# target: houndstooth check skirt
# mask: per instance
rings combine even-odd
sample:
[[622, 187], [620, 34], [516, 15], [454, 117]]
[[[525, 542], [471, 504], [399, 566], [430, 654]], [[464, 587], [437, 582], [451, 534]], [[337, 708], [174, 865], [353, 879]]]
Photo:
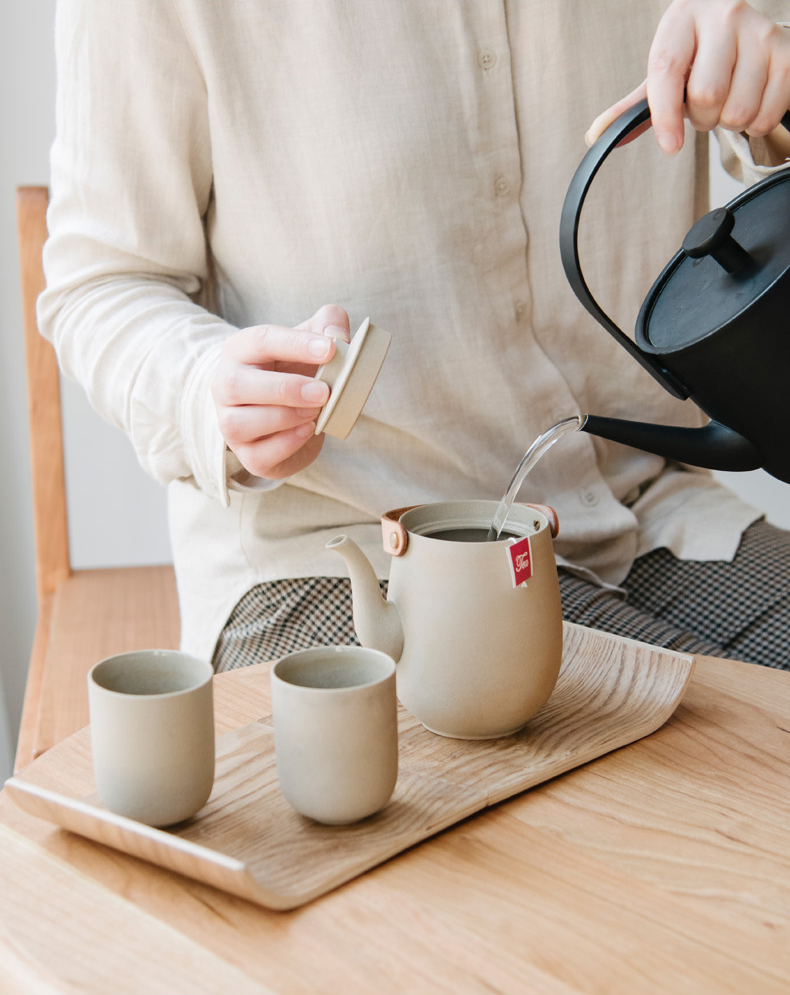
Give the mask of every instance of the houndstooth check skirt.
[[[746, 530], [734, 561], [681, 561], [662, 548], [637, 559], [623, 584], [624, 595], [601, 588], [563, 569], [559, 574], [564, 619], [673, 650], [743, 660], [780, 669], [790, 669], [790, 533], [760, 520]], [[346, 578], [315, 577], [276, 581], [254, 587], [234, 608], [216, 646], [213, 662], [217, 673], [280, 657], [293, 651], [318, 645], [359, 644], [353, 629], [351, 586]], [[387, 582], [381, 582], [382, 593], [386, 594]]]

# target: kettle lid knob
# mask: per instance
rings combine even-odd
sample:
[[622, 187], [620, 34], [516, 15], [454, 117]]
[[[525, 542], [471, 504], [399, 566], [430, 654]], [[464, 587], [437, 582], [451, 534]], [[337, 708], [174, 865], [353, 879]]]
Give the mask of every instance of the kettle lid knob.
[[749, 254], [731, 235], [735, 222], [734, 214], [726, 207], [720, 207], [703, 216], [689, 231], [683, 241], [682, 248], [686, 255], [694, 259], [709, 255], [724, 269], [729, 273], [735, 273], [744, 270], [752, 265], [753, 259]]

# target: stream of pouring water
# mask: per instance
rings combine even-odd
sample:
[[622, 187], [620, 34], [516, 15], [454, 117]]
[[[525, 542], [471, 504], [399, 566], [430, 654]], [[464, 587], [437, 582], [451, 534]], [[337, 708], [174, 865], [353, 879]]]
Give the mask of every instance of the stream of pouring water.
[[515, 498], [527, 475], [552, 445], [565, 435], [580, 430], [584, 422], [584, 416], [578, 415], [563, 420], [554, 425], [536, 439], [527, 451], [518, 466], [505, 494], [497, 508], [487, 535], [487, 541], [494, 541], [500, 536]]

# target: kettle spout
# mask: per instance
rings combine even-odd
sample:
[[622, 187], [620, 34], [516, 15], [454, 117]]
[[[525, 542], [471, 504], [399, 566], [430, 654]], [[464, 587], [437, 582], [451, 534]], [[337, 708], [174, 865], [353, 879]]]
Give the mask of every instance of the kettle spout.
[[327, 542], [326, 548], [337, 552], [345, 559], [352, 585], [354, 628], [362, 645], [389, 654], [397, 663], [402, 652], [404, 639], [401, 622], [396, 606], [382, 597], [378, 579], [368, 559], [353, 540], [344, 535], [339, 535]]
[[761, 456], [753, 445], [737, 432], [714, 420], [699, 429], [656, 425], [638, 422], [586, 415], [580, 429], [596, 436], [636, 448], [665, 458], [699, 467], [730, 471], [742, 471], [756, 469], [762, 466]]

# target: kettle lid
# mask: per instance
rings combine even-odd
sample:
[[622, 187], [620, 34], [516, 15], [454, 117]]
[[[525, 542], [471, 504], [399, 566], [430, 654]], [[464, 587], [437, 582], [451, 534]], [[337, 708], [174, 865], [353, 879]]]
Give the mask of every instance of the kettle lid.
[[790, 284], [785, 284], [783, 277], [790, 279], [790, 169], [783, 169], [745, 191], [727, 205], [710, 212], [695, 224], [684, 239], [683, 246], [660, 274], [643, 303], [636, 325], [636, 339], [642, 349], [655, 355], [661, 355], [685, 348], [734, 323], [749, 322], [749, 309], [766, 294], [779, 293], [790, 295]]

